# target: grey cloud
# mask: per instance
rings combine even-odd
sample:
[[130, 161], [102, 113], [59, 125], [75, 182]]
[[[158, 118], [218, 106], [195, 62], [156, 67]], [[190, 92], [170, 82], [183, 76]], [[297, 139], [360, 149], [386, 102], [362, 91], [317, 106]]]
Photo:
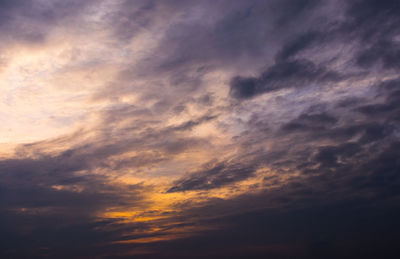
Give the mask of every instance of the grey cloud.
[[[291, 77], [298, 81], [304, 77], [311, 82], [316, 81], [326, 84], [330, 81], [336, 82], [343, 78], [338, 72], [325, 70], [312, 63], [308, 63], [296, 56], [307, 50], [317, 51], [324, 47], [328, 46], [339, 48], [346, 45], [355, 45], [359, 50], [352, 53], [352, 61], [360, 67], [365, 69], [380, 63], [384, 69], [398, 69], [399, 51], [399, 45], [394, 37], [398, 37], [400, 20], [398, 19], [399, 7], [395, 1], [382, 2], [372, 0], [370, 1], [349, 1], [338, 10], [343, 11], [345, 19], [326, 22], [312, 28], [306, 28], [306, 31], [289, 38], [275, 56], [276, 63], [258, 77], [243, 77], [239, 76], [233, 77], [230, 85], [231, 95], [236, 98], [249, 98], [256, 95], [279, 89], [298, 86], [302, 83], [290, 82]], [[282, 82], [282, 85], [276, 85], [279, 78], [273, 70], [282, 71], [282, 80], [288, 78], [288, 82]], [[343, 3], [335, 2], [337, 6]], [[337, 59], [346, 57], [333, 57]]]
[[343, 31], [351, 37], [355, 38], [360, 41], [360, 50], [355, 54], [356, 64], [364, 68], [367, 68], [377, 63], [381, 63], [385, 69], [398, 69], [399, 51], [399, 44], [395, 41], [395, 37], [399, 35], [399, 31], [400, 19], [399, 20], [400, 7], [397, 1], [387, 1], [383, 2], [374, 0], [366, 1], [349, 1], [347, 4], [347, 19], [343, 26]]
[[[1, 201], [5, 209], [9, 209], [13, 207], [18, 208], [58, 207], [63, 210], [70, 206], [75, 207], [81, 207], [90, 206], [93, 208], [106, 206], [110, 203], [117, 204], [120, 195], [117, 188], [106, 184], [108, 180], [107, 176], [94, 175], [89, 172], [82, 175], [74, 174], [79, 170], [88, 169], [86, 163], [89, 161], [75, 159], [75, 161], [71, 161], [63, 155], [56, 157], [44, 157], [36, 159], [20, 159], [4, 160], [0, 161], [0, 172], [2, 176], [0, 183], [3, 195]], [[82, 211], [85, 213], [93, 213], [93, 211]], [[137, 186], [138, 190], [141, 186]]]
[[[93, 256], [97, 251], [101, 254], [106, 247], [101, 248], [102, 252], [94, 248], [101, 243], [109, 242], [122, 234], [114, 221], [101, 221], [97, 218], [97, 214], [110, 207], [121, 206], [137, 206], [141, 203], [143, 187], [139, 186], [114, 186], [110, 184], [108, 178], [91, 174], [79, 175], [74, 175], [72, 170], [77, 169], [76, 167], [62, 168], [62, 164], [56, 159], [47, 158], [35, 160], [1, 160], [0, 165], [0, 202], [1, 206], [0, 213], [0, 228], [2, 229], [0, 251], [1, 257], [27, 257], [82, 256], [86, 254]], [[54, 164], [58, 164], [57, 169]]]
[[[394, 147], [398, 141], [398, 132], [400, 128], [398, 121], [398, 79], [375, 82], [371, 89], [372, 94], [363, 98], [352, 97], [351, 91], [345, 97], [322, 105], [311, 104], [298, 116], [280, 124], [275, 130], [265, 130], [265, 123], [268, 123], [268, 116], [262, 117], [262, 114], [258, 114], [258, 123], [253, 123], [253, 119], [248, 121], [248, 126], [252, 128], [236, 140], [243, 144], [242, 156], [252, 152], [261, 147], [261, 140], [266, 142], [273, 143], [270, 150], [259, 150], [256, 159], [251, 160], [253, 164], [264, 165], [284, 174], [297, 169], [304, 175], [315, 175], [315, 182], [318, 178], [336, 181], [343, 181], [343, 187], [347, 188], [346, 192], [356, 192], [360, 186], [353, 186], [353, 182], [357, 179], [367, 182], [372, 186], [374, 180], [370, 176], [374, 174], [373, 165], [384, 164], [378, 160], [386, 161], [388, 170], [380, 169], [380, 173], [383, 178], [390, 177], [398, 177], [393, 173], [397, 165], [396, 159], [390, 162], [383, 157], [391, 153], [397, 154]], [[382, 189], [373, 189], [372, 192], [379, 196]]]
[[[249, 163], [255, 166], [266, 165], [280, 172], [282, 166], [300, 170], [305, 174], [315, 174], [323, 177], [326, 172], [347, 172], [354, 177], [362, 177], [364, 171], [356, 169], [361, 164], [369, 162], [363, 158], [372, 158], [378, 154], [369, 149], [370, 144], [379, 150], [387, 148], [387, 144], [395, 138], [395, 133], [398, 128], [395, 115], [396, 109], [384, 109], [380, 112], [379, 117], [369, 117], [360, 118], [356, 113], [361, 112], [366, 113], [364, 103], [370, 102], [373, 98], [369, 100], [358, 99], [351, 105], [340, 105], [344, 102], [340, 100], [329, 105], [313, 105], [294, 119], [281, 125], [273, 136], [271, 130], [265, 131], [265, 124], [260, 122], [256, 123], [248, 122], [253, 127], [261, 127], [259, 131], [252, 131], [238, 138], [239, 142], [245, 140], [241, 154], [242, 158], [254, 151], [259, 154], [252, 157]], [[200, 190], [224, 186], [216, 181], [218, 175], [224, 175], [225, 166], [220, 165], [207, 170], [197, 172], [179, 180], [169, 191]], [[396, 87], [396, 80], [375, 85], [374, 89], [378, 91], [383, 103], [390, 104], [387, 100], [392, 99], [396, 96], [393, 92]], [[251, 146], [258, 147], [259, 139], [267, 140], [270, 138], [279, 141], [271, 151], [255, 151]], [[227, 184], [245, 179], [252, 175], [239, 173], [243, 178], [239, 177], [233, 181], [226, 181]], [[358, 116], [358, 120], [353, 121], [350, 116]]]
[[182, 130], [190, 130], [196, 126], [209, 121], [213, 120], [217, 118], [217, 116], [214, 116], [206, 115], [196, 120], [190, 120], [186, 122], [185, 122], [178, 126], [172, 127], [172, 129], [177, 131]]
[[380, 102], [375, 102], [371, 104], [360, 105], [356, 108], [356, 111], [360, 112], [368, 116], [372, 116], [376, 118], [385, 118], [391, 121], [399, 121], [398, 112], [400, 108], [399, 102], [400, 100], [400, 92], [398, 89], [400, 82], [398, 78], [397, 79], [389, 80], [385, 81], [378, 85], [378, 89], [377, 93], [376, 98], [381, 98], [384, 100]]
[[[103, 255], [113, 250], [111, 242], [119, 238], [124, 231], [128, 231], [133, 226], [121, 225], [115, 220], [101, 220], [98, 214], [109, 208], [143, 206], [143, 192], [147, 191], [142, 185], [114, 184], [109, 176], [95, 174], [91, 171], [93, 160], [90, 156], [82, 155], [78, 149], [72, 149], [56, 155], [43, 155], [32, 158], [24, 158], [4, 159], [0, 160], [0, 227], [3, 231], [1, 235], [0, 256], [8, 258], [45, 257], [89, 257]], [[103, 244], [100, 249], [99, 244]]]
[[243, 180], [249, 178], [254, 172], [256, 168], [252, 165], [243, 165], [239, 163], [231, 162], [222, 162], [214, 165], [206, 165], [207, 168], [191, 174], [177, 181], [167, 192], [178, 192], [192, 190], [206, 190], [221, 187], [225, 185]]
[[327, 128], [325, 127], [332, 127], [335, 123], [336, 125], [337, 120], [334, 116], [324, 113], [311, 114], [303, 113], [296, 119], [282, 126], [283, 131], [308, 130], [312, 131], [315, 130], [322, 130]]
[[317, 82], [326, 83], [339, 81], [344, 77], [337, 72], [332, 71], [322, 66], [314, 64], [314, 63], [308, 60], [301, 60], [297, 60], [281, 62], [275, 64], [266, 70], [263, 74], [256, 78], [252, 77], [248, 78], [238, 77], [233, 78], [230, 84], [230, 93], [234, 98], [243, 99], [250, 98], [261, 94], [286, 88], [291, 88], [302, 87], [306, 84]]
[[[204, 94], [207, 90], [203, 80], [210, 72], [223, 68], [231, 68], [238, 70], [260, 67], [262, 58], [264, 59], [263, 63], [273, 59], [274, 50], [279, 48], [282, 40], [302, 33], [303, 29], [291, 25], [300, 19], [303, 24], [314, 26], [312, 20], [318, 15], [316, 10], [325, 7], [319, 1], [298, 0], [294, 1], [232, 1], [170, 1], [166, 2], [148, 1], [125, 1], [118, 5], [118, 9], [108, 17], [108, 26], [114, 33], [118, 41], [124, 42], [133, 38], [139, 32], [161, 27], [165, 28], [161, 35], [159, 44], [141, 59], [138, 65], [127, 66], [120, 74], [120, 80], [107, 87], [114, 90], [105, 89], [97, 95], [101, 98], [113, 98], [133, 92], [140, 92], [142, 102], [146, 101], [148, 97], [158, 98], [164, 105], [160, 110], [165, 113], [173, 103], [180, 102], [182, 108], [188, 100], [188, 95]], [[144, 78], [152, 81], [145, 86], [134, 86], [135, 78]], [[168, 95], [157, 96], [158, 88], [163, 88]], [[159, 24], [164, 18], [172, 21], [170, 26], [163, 22]], [[279, 24], [279, 31], [273, 24]], [[286, 19], [293, 21], [285, 24]]]
[[357, 65], [364, 67], [370, 67], [380, 62], [381, 62], [384, 68], [390, 69], [392, 68], [397, 69], [399, 68], [400, 54], [400, 44], [384, 41], [378, 41], [368, 48], [363, 50], [359, 52], [356, 61]]
[[312, 31], [305, 33], [298, 36], [298, 37], [291, 41], [287, 42], [285, 46], [279, 51], [276, 57], [277, 61], [284, 60], [285, 60], [297, 54], [303, 50], [309, 48], [314, 44], [315, 44], [322, 39], [320, 38], [325, 36], [324, 34], [316, 31]]
[[62, 1], [38, 1], [34, 0], [22, 1], [18, 0], [14, 1], [8, 0], [0, 2], [0, 30], [2, 33], [2, 39], [5, 44], [10, 41], [21, 41], [28, 44], [36, 43], [39, 44], [43, 42], [52, 29], [52, 25], [63, 25], [69, 19], [71, 22], [71, 17], [79, 17], [93, 1], [92, 0], [83, 2], [74, 0]]
[[[381, 146], [382, 150], [367, 151], [368, 157], [365, 157], [365, 150], [357, 144], [345, 144], [320, 148], [313, 159], [322, 165], [320, 170], [315, 170], [313, 174], [293, 179], [282, 186], [254, 194], [245, 194], [229, 199], [215, 199], [209, 200], [198, 206], [185, 210], [181, 216], [184, 220], [196, 218], [196, 222], [209, 226], [216, 225], [220, 228], [187, 239], [173, 241], [157, 245], [164, 255], [177, 256], [184, 256], [175, 252], [174, 246], [189, 246], [184, 255], [192, 254], [195, 248], [201, 256], [220, 256], [216, 251], [227, 257], [240, 254], [244, 257], [253, 256], [257, 259], [267, 255], [285, 259], [285, 250], [289, 256], [302, 258], [339, 257], [350, 254], [356, 257], [375, 258], [383, 254], [389, 258], [396, 258], [395, 241], [396, 231], [391, 230], [398, 229], [397, 218], [399, 214], [399, 206], [386, 206], [399, 197], [398, 150], [398, 143]], [[269, 250], [267, 244], [278, 244], [284, 244], [281, 250]], [[255, 249], [251, 245], [262, 243], [265, 249]], [[376, 242], [375, 233], [380, 233], [381, 242]], [[233, 243], [239, 248], [234, 252], [231, 247]], [[338, 171], [326, 171], [334, 168]]]
[[[142, 61], [142, 67], [146, 68], [139, 74], [145, 74], [155, 72], [162, 73], [164, 78], [169, 76], [172, 85], [179, 85], [181, 89], [185, 84], [199, 84], [201, 78], [192, 73], [201, 67], [207, 66], [214, 69], [218, 66], [241, 67], [239, 60], [254, 60], [249, 65], [257, 58], [263, 57], [267, 59], [271, 57], [271, 49], [277, 48], [275, 41], [271, 37], [279, 36], [278, 41], [293, 34], [296, 28], [285, 22], [289, 20], [293, 22], [301, 19], [303, 23], [312, 24], [309, 20], [316, 15], [312, 12], [319, 7], [319, 1], [298, 0], [294, 1], [249, 1], [205, 1], [199, 2], [195, 1], [141, 2], [126, 1], [122, 4], [118, 13], [111, 17], [117, 36], [130, 38], [137, 31], [138, 27], [149, 28], [157, 21], [157, 17], [180, 17], [181, 19], [167, 28], [158, 47], [154, 50], [157, 55], [151, 55]], [[272, 24], [279, 23], [279, 32]], [[193, 19], [184, 18], [192, 14]]]

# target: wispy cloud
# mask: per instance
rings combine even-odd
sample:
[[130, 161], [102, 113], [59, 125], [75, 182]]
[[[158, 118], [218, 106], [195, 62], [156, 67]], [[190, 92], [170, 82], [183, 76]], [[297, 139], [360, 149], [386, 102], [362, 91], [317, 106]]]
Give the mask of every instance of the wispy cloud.
[[400, 79], [398, 75], [400, 56], [400, 6], [397, 1], [319, 1], [313, 0], [277, 1], [156, 1], [126, 0], [55, 1], [34, 0], [30, 1], [1, 1], [0, 6], [0, 150], [0, 253], [2, 257], [146, 258], [231, 257], [260, 258], [336, 258], [346, 256], [369, 258], [394, 258], [398, 230], [400, 153]]

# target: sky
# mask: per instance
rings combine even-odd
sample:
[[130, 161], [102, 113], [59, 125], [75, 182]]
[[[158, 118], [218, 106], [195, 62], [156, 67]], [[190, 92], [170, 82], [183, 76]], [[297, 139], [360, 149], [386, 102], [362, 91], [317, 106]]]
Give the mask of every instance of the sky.
[[400, 235], [400, 2], [395, 0], [86, 0], [0, 0], [0, 258], [7, 258], [374, 258], [397, 258]]

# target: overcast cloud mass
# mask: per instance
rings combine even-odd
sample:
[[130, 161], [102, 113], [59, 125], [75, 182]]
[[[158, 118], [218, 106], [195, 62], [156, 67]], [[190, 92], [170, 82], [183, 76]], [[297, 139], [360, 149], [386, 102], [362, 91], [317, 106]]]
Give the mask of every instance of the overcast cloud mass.
[[400, 226], [400, 0], [165, 0], [0, 0], [0, 258], [321, 258], [397, 258]]

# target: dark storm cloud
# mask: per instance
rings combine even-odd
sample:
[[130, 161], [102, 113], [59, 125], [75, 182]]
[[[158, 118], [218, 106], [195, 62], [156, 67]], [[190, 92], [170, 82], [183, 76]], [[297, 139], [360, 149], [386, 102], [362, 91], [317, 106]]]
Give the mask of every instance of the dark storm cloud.
[[[396, 258], [396, 231], [400, 228], [395, 219], [399, 216], [398, 206], [390, 209], [384, 208], [377, 212], [376, 207], [369, 205], [371, 201], [348, 197], [347, 201], [333, 202], [328, 205], [320, 205], [321, 199], [310, 199], [303, 201], [313, 207], [304, 207], [291, 204], [290, 209], [265, 209], [249, 212], [240, 213], [216, 219], [207, 220], [203, 223], [210, 225], [224, 223], [229, 226], [216, 231], [211, 231], [195, 237], [155, 245], [160, 252], [152, 258], [184, 258], [195, 253], [201, 258], [209, 257], [228, 258], [236, 257], [243, 258], [263, 258], [267, 257], [278, 258], [336, 258], [350, 255], [354, 257], [369, 258], [376, 258], [382, 256], [386, 258]], [[195, 211], [199, 213], [207, 211], [210, 215], [219, 214], [217, 207], [222, 210], [221, 206], [236, 205], [238, 210], [242, 210], [246, 202], [251, 202], [251, 199], [240, 201], [233, 201], [222, 203], [215, 202], [208, 207], [204, 207]], [[330, 196], [323, 192], [314, 192], [314, 197], [319, 195], [332, 200], [334, 195]], [[269, 201], [268, 196], [252, 196], [253, 199]], [[379, 239], [372, 233], [379, 233]]]
[[400, 82], [397, 78], [397, 80], [392, 80], [385, 82], [380, 85], [379, 91], [376, 97], [379, 98], [383, 98], [385, 101], [371, 104], [361, 105], [355, 109], [367, 116], [373, 116], [377, 118], [377, 119], [382, 118], [388, 117], [388, 119], [398, 121], [399, 119], [398, 113], [400, 108], [399, 102], [400, 100], [400, 92], [399, 90]]
[[[368, 103], [372, 101], [374, 104], [365, 105], [360, 99], [355, 104], [357, 108], [345, 106], [345, 110], [332, 110], [337, 114], [335, 118], [327, 113], [314, 114], [306, 111], [297, 118], [283, 125], [278, 132], [281, 136], [292, 138], [287, 144], [297, 151], [284, 154], [287, 156], [296, 156], [300, 154], [303, 159], [298, 161], [297, 168], [306, 173], [312, 173], [322, 174], [326, 171], [344, 172], [352, 177], [364, 177], [368, 178], [370, 174], [374, 174], [374, 165], [382, 164], [383, 157], [392, 152], [396, 153], [395, 149], [397, 136], [400, 127], [397, 116], [399, 107], [398, 102], [392, 99], [396, 96], [398, 80], [390, 80], [382, 83], [377, 83], [374, 87], [381, 101], [376, 102], [374, 96], [364, 102]], [[396, 159], [390, 162], [386, 159], [388, 171], [381, 170], [382, 175], [391, 173], [397, 163]], [[358, 118], [356, 122], [350, 117], [354, 115]], [[334, 103], [331, 107], [339, 107]], [[350, 181], [343, 186], [350, 185]], [[360, 113], [368, 116], [359, 116]], [[319, 144], [324, 142], [329, 144]], [[283, 148], [288, 147], [284, 144]]]
[[325, 113], [311, 114], [303, 113], [305, 114], [302, 114], [296, 119], [284, 125], [283, 125], [282, 129], [285, 131], [306, 130], [306, 131], [311, 130], [315, 130], [324, 129], [328, 126], [330, 126], [334, 125], [337, 121], [335, 117]]
[[[117, 245], [106, 245], [119, 239], [124, 232], [139, 228], [144, 231], [153, 228], [145, 224], [142, 226], [118, 223], [117, 220], [102, 220], [98, 214], [103, 213], [110, 208], [144, 207], [146, 203], [143, 196], [150, 189], [140, 184], [113, 184], [113, 178], [123, 174], [126, 169], [153, 166], [198, 145], [203, 144], [202, 140], [184, 137], [179, 134], [185, 131], [190, 131], [192, 128], [216, 118], [215, 116], [205, 116], [170, 127], [149, 129], [136, 137], [131, 136], [132, 127], [118, 129], [119, 136], [110, 140], [107, 129], [90, 141], [84, 141], [75, 146], [60, 152], [49, 152], [42, 147], [72, 142], [68, 137], [23, 145], [16, 150], [18, 157], [0, 160], [0, 180], [1, 228], [8, 232], [2, 236], [2, 256], [28, 256], [32, 255], [53, 256], [63, 254], [73, 256], [88, 256], [108, 254]], [[104, 117], [108, 124], [115, 123], [126, 118], [126, 112], [124, 109], [120, 115], [111, 110], [112, 115]], [[139, 151], [137, 155], [116, 159], [111, 158], [131, 150]], [[98, 170], [118, 170], [106, 175], [93, 173]], [[69, 137], [78, 138], [82, 132], [78, 132]], [[101, 244], [101, 250], [92, 248]], [[129, 248], [125, 247], [118, 250], [123, 251]], [[70, 252], [67, 246], [74, 247]], [[148, 123], [139, 126], [148, 127]]]
[[[107, 184], [108, 177], [89, 173], [85, 174], [76, 174], [76, 172], [83, 170], [91, 170], [89, 159], [81, 156], [74, 157], [72, 152], [64, 153], [58, 156], [48, 156], [32, 159], [34, 158], [9, 159], [0, 161], [0, 173], [2, 177], [0, 183], [2, 196], [1, 197], [2, 209], [6, 210], [23, 208], [27, 209], [54, 208], [55, 213], [63, 212], [66, 217], [73, 216], [68, 212], [70, 207], [77, 211], [74, 214], [78, 212], [89, 215], [93, 213], [98, 209], [106, 207], [112, 204], [116, 205], [120, 202], [125, 203], [121, 197], [118, 188]], [[139, 195], [140, 186], [131, 186], [132, 195]], [[90, 210], [83, 210], [84, 207], [92, 209]]]
[[[399, 227], [397, 220], [400, 210], [397, 202], [400, 197], [399, 189], [400, 185], [400, 152], [398, 140], [376, 138], [367, 143], [362, 138], [358, 141], [340, 141], [330, 145], [322, 145], [317, 142], [310, 142], [314, 133], [305, 129], [305, 134], [309, 134], [310, 138], [303, 142], [294, 137], [284, 148], [304, 152], [305, 156], [300, 159], [294, 152], [283, 153], [283, 159], [294, 158], [294, 164], [304, 174], [287, 182], [282, 186], [266, 190], [256, 194], [244, 194], [228, 200], [215, 199], [207, 201], [200, 207], [185, 210], [184, 218], [198, 217], [197, 221], [210, 226], [217, 225], [220, 229], [210, 231], [188, 239], [169, 242], [157, 245], [164, 255], [183, 257], [196, 251], [202, 256], [238, 256], [260, 258], [267, 256], [279, 258], [318, 258], [322, 257], [333, 258], [340, 257], [350, 254], [355, 257], [372, 258], [383, 256], [396, 259], [396, 234]], [[336, 121], [327, 115], [320, 116], [329, 126]], [[190, 246], [189, 249], [177, 254], [173, 247]], [[335, 137], [329, 136], [329, 130], [326, 130], [325, 141]], [[270, 163], [272, 165], [282, 157], [276, 156]], [[265, 178], [263, 184], [267, 184], [275, 178]], [[303, 120], [311, 122], [316, 116], [306, 120], [302, 114]], [[367, 127], [359, 127], [360, 131], [368, 131]], [[268, 160], [269, 154], [263, 153], [264, 158]], [[292, 166], [286, 162], [283, 166]], [[377, 232], [380, 238], [376, 239]]]
[[239, 163], [229, 162], [223, 162], [212, 165], [207, 165], [208, 168], [194, 173], [185, 178], [178, 180], [173, 187], [172, 187], [166, 192], [177, 192], [189, 190], [206, 190], [221, 187], [225, 185], [246, 179], [254, 173], [255, 169], [252, 165], [243, 165]]
[[398, 39], [395, 38], [399, 36], [400, 17], [399, 19], [400, 9], [399, 1], [383, 1], [369, 0], [367, 1], [349, 1], [347, 9], [347, 19], [343, 26], [343, 31], [353, 37], [360, 41], [360, 49], [355, 54], [356, 60], [356, 64], [364, 68], [368, 68], [376, 64], [381, 64], [386, 69], [399, 69], [398, 65], [400, 58], [400, 47]]
[[[348, 123], [340, 125], [335, 125], [335, 120], [328, 116], [329, 121], [317, 121], [314, 123], [307, 122], [303, 117], [311, 116], [315, 118], [323, 115], [314, 115], [302, 114], [300, 117], [283, 125], [281, 129], [283, 131], [279, 134], [285, 135], [290, 134], [302, 134], [305, 139], [324, 139], [329, 138], [338, 141], [345, 141], [357, 136], [360, 136], [360, 141], [365, 142], [371, 142], [391, 135], [394, 131], [394, 125], [391, 123], [383, 123], [366, 121], [361, 123]], [[363, 107], [359, 109], [366, 109]]]
[[84, 174], [76, 174], [77, 170], [88, 169], [87, 161], [79, 159], [74, 159], [71, 152], [52, 157], [10, 159], [0, 161], [0, 228], [2, 229], [0, 251], [1, 257], [27, 257], [92, 256], [101, 252], [94, 248], [100, 243], [108, 242], [120, 235], [118, 224], [111, 220], [99, 220], [97, 214], [112, 206], [137, 206], [141, 203], [143, 187], [139, 185], [121, 186], [111, 184], [108, 177], [88, 173]]
[[[281, 126], [281, 134], [300, 133], [310, 137], [309, 139], [316, 138], [331, 139], [337, 141], [348, 141], [355, 136], [359, 136], [358, 140], [351, 142], [362, 144], [385, 139], [384, 138], [393, 137], [399, 126], [397, 119], [397, 115], [399, 107], [396, 96], [398, 91], [395, 86], [399, 84], [397, 80], [391, 80], [375, 85], [376, 95], [372, 95], [370, 100], [365, 100], [357, 99], [357, 101], [351, 101], [351, 105], [343, 105], [343, 101], [341, 100], [331, 106], [337, 109], [329, 112], [318, 113], [307, 111], [296, 118]], [[357, 116], [357, 121], [350, 119], [353, 116]], [[364, 113], [365, 117], [358, 115]]]
[[[345, 19], [332, 21], [313, 28], [306, 28], [306, 31], [289, 38], [275, 56], [276, 63], [272, 66], [259, 77], [234, 77], [230, 83], [231, 95], [236, 98], [249, 98], [264, 93], [279, 89], [300, 86], [302, 82], [291, 82], [290, 78], [299, 81], [302, 77], [307, 78], [308, 83], [315, 82], [339, 81], [341, 78], [339, 73], [314, 64], [312, 60], [304, 60], [302, 65], [296, 56], [307, 50], [317, 51], [324, 47], [329, 46], [340, 48], [347, 44], [355, 44], [358, 50], [352, 53], [352, 61], [359, 67], [366, 69], [374, 65], [380, 64], [383, 69], [398, 69], [400, 55], [399, 34], [400, 21], [399, 17], [400, 11], [399, 3], [395, 1], [384, 2], [372, 0], [370, 1], [349, 1], [344, 4]], [[282, 70], [282, 77], [268, 76], [269, 73], [275, 74], [271, 70]], [[278, 86], [279, 79], [282, 85]]]
[[[312, 174], [293, 179], [282, 186], [254, 194], [245, 194], [229, 199], [214, 199], [206, 201], [200, 206], [192, 207], [182, 204], [190, 209], [185, 210], [180, 217], [187, 219], [196, 219], [196, 223], [219, 228], [185, 239], [156, 244], [157, 252], [154, 257], [184, 257], [196, 252], [200, 257], [221, 256], [229, 257], [234, 256], [262, 258], [268, 255], [274, 258], [318, 258], [322, 257], [335, 258], [350, 254], [355, 257], [374, 258], [381, 256], [396, 258], [396, 233], [400, 226], [396, 221], [400, 211], [397, 201], [400, 197], [399, 186], [400, 182], [399, 171], [399, 142], [380, 146], [379, 150], [360, 150], [359, 144], [346, 144], [320, 148], [312, 159], [322, 166]], [[264, 185], [271, 180], [266, 178]], [[375, 236], [379, 232], [379, 241]], [[338, 169], [335, 171], [327, 171], [334, 168]], [[336, 158], [342, 157], [341, 162]]]
[[[358, 101], [351, 101], [351, 105], [343, 105], [343, 101], [339, 100], [326, 107], [340, 107], [340, 110], [329, 110], [332, 108], [309, 109], [294, 119], [282, 125], [277, 132], [275, 138], [286, 138], [282, 144], [277, 144], [272, 152], [264, 152], [251, 161], [251, 165], [267, 165], [279, 170], [281, 166], [292, 166], [305, 174], [315, 174], [323, 177], [326, 172], [336, 172], [339, 180], [344, 174], [348, 174], [347, 180], [343, 180], [343, 185], [349, 187], [348, 191], [353, 191], [352, 178], [357, 179], [370, 176], [373, 172], [367, 168], [373, 168], [373, 164], [382, 164], [375, 157], [383, 159], [384, 155], [394, 152], [394, 147], [390, 143], [396, 139], [396, 135], [399, 129], [398, 118], [398, 80], [389, 80], [382, 83], [378, 83], [374, 86], [379, 102], [372, 95], [370, 100], [355, 99]], [[197, 190], [215, 188], [222, 186], [216, 182], [221, 174], [225, 180], [225, 174], [232, 172], [238, 177], [229, 177], [227, 181], [223, 181], [224, 185], [245, 179], [252, 175], [233, 170], [226, 170], [226, 166], [220, 165], [207, 170], [200, 171], [181, 179], [169, 191]], [[265, 136], [251, 135], [244, 135], [244, 138], [258, 138], [265, 139]], [[398, 169], [389, 169], [389, 172], [380, 172], [390, 174]], [[264, 127], [264, 124], [251, 124], [255, 126]], [[361, 118], [359, 113], [369, 115]], [[271, 134], [271, 132], [260, 131], [264, 134]], [[393, 167], [396, 168], [397, 161], [394, 161]], [[350, 119], [355, 115], [357, 120]], [[375, 104], [364, 105], [371, 102]], [[388, 168], [392, 167], [389, 162]]]
[[285, 46], [280, 50], [276, 57], [277, 60], [285, 60], [297, 54], [303, 50], [309, 48], [319, 40], [320, 40], [323, 35], [324, 37], [324, 34], [316, 31], [312, 31], [299, 35], [298, 37], [291, 41], [287, 42]]
[[[132, 131], [139, 130], [153, 124], [146, 122], [136, 128], [113, 128], [120, 133], [111, 139], [107, 128], [103, 129], [95, 138], [88, 141], [82, 141], [77, 145], [59, 152], [49, 151], [45, 148], [72, 142], [79, 137], [85, 138], [84, 133], [79, 132], [68, 137], [23, 145], [16, 150], [17, 157], [0, 160], [0, 201], [1, 207], [0, 226], [3, 231], [0, 255], [8, 257], [20, 257], [41, 256], [90, 257], [109, 253], [113, 255], [129, 251], [134, 245], [121, 247], [117, 249], [118, 245], [111, 245], [113, 241], [119, 240], [124, 233], [138, 229], [145, 231], [155, 227], [144, 224], [121, 224], [116, 220], [102, 220], [100, 214], [111, 208], [130, 208], [147, 206], [143, 196], [150, 190], [141, 184], [113, 184], [113, 178], [122, 175], [128, 169], [146, 166], [155, 166], [159, 163], [198, 145], [201, 140], [183, 137], [180, 133], [189, 131], [196, 126], [214, 119], [214, 116], [205, 116], [165, 128], [150, 128], [142, 134], [132, 135]], [[124, 120], [132, 111], [123, 110], [121, 114], [113, 110], [109, 116], [103, 116], [109, 125]], [[112, 158], [134, 149], [139, 154], [115, 160]], [[94, 173], [98, 170], [113, 171], [105, 175]], [[144, 237], [147, 235], [140, 235], [136, 238]], [[134, 119], [133, 126], [138, 123]], [[100, 244], [101, 248], [94, 248]]]
[[384, 68], [391, 69], [389, 68], [397, 69], [399, 68], [400, 54], [400, 44], [388, 41], [381, 40], [375, 43], [368, 48], [361, 51], [358, 55], [356, 60], [356, 64], [364, 68], [366, 67], [370, 67], [375, 64], [380, 62]]
[[355, 0], [346, 2], [347, 7], [346, 14], [347, 24], [350, 25], [349, 30], [362, 32], [361, 34], [362, 38], [369, 40], [380, 39], [375, 37], [377, 36], [390, 37], [399, 32], [399, 28], [396, 26], [400, 20], [398, 14], [400, 10], [400, 6], [398, 2], [394, 0], [383, 1], [371, 0], [363, 1]]
[[[375, 84], [372, 88], [375, 94], [366, 99], [359, 99], [355, 101], [347, 99], [340, 99], [328, 105], [319, 105], [313, 104], [297, 117], [282, 124], [274, 134], [271, 130], [266, 132], [264, 123], [248, 123], [252, 127], [260, 127], [260, 130], [239, 137], [238, 141], [244, 141], [245, 153], [239, 154], [244, 160], [249, 159], [248, 163], [242, 164], [241, 168], [247, 171], [235, 170], [223, 163], [209, 169], [190, 174], [176, 182], [169, 192], [193, 190], [205, 190], [219, 187], [244, 180], [252, 176], [252, 170], [250, 164], [254, 167], [266, 165], [280, 172], [282, 166], [292, 168], [291, 170], [299, 170], [306, 175], [313, 174], [324, 176], [327, 172], [345, 173], [354, 178], [363, 177], [370, 173], [364, 168], [360, 170], [360, 166], [371, 167], [370, 163], [380, 164], [374, 157], [383, 156], [380, 152], [387, 153], [394, 148], [389, 144], [396, 139], [400, 126], [398, 120], [399, 107], [398, 80], [394, 79]], [[272, 151], [255, 151], [249, 146], [258, 143], [257, 139], [269, 139], [267, 138], [282, 139], [281, 143], [275, 144]], [[344, 182], [344, 186], [348, 185], [351, 189], [351, 181], [349, 177], [348, 182]], [[254, 151], [258, 155], [253, 155]]]
[[308, 60], [293, 60], [295, 61], [280, 62], [275, 64], [266, 70], [261, 76], [256, 78], [252, 77], [248, 78], [238, 77], [233, 78], [230, 84], [230, 94], [234, 97], [240, 99], [250, 98], [260, 94], [287, 88], [295, 88], [302, 87], [308, 84], [315, 83], [322, 83], [335, 82], [339, 81], [342, 77], [338, 72], [330, 71], [326, 68], [315, 64]]

